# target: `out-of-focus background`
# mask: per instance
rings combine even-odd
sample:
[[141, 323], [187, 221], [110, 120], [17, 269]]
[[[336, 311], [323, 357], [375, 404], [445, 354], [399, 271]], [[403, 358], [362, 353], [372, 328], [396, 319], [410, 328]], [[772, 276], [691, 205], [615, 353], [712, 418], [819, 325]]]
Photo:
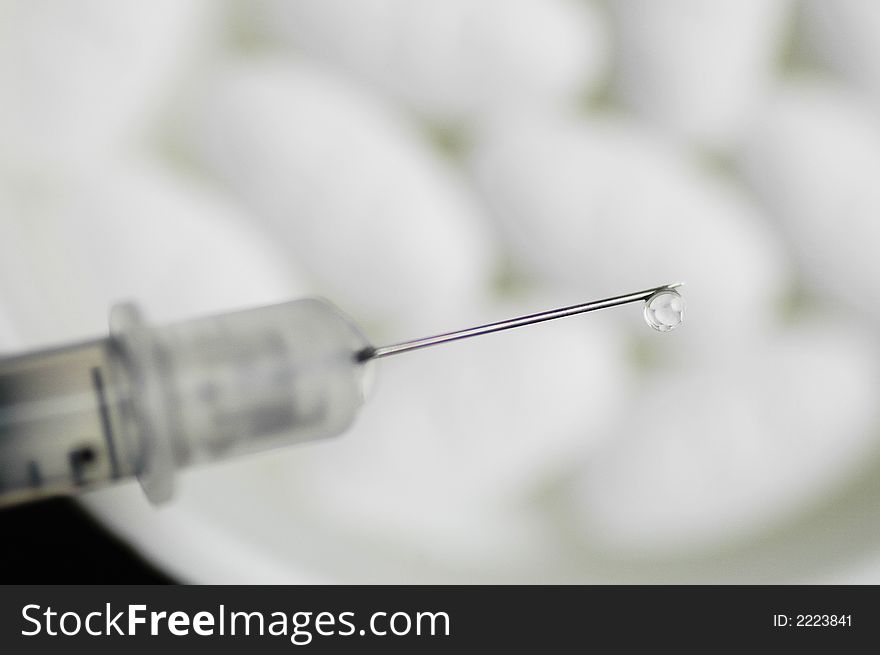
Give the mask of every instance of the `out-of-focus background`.
[[[655, 334], [631, 306], [383, 361], [369, 402], [345, 437], [183, 472], [175, 501], [154, 509], [134, 482], [81, 497], [86, 510], [159, 569], [178, 580], [198, 582], [880, 582], [880, 5], [872, 0], [502, 0], [0, 1], [0, 351], [11, 352], [106, 333], [106, 309], [118, 299], [137, 299], [155, 324], [310, 294], [331, 297], [381, 344], [685, 279], [688, 320], [675, 334]], [[58, 536], [61, 555], [75, 527]]]

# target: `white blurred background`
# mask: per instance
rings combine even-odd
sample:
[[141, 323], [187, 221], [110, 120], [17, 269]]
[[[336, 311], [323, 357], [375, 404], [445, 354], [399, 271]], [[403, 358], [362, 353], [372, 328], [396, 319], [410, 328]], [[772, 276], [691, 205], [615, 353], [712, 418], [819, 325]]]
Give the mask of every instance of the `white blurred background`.
[[135, 298], [155, 324], [315, 293], [329, 297], [363, 325], [375, 343], [384, 343], [686, 279], [687, 323], [673, 334], [657, 335], [631, 306], [384, 361], [372, 396], [352, 431], [335, 441], [265, 454], [183, 473], [175, 501], [157, 510], [132, 483], [84, 496], [88, 509], [152, 561], [181, 580], [197, 582], [880, 582], [880, 4], [870, 0], [502, 0], [0, 1], [0, 351], [9, 352], [105, 333], [109, 304]]

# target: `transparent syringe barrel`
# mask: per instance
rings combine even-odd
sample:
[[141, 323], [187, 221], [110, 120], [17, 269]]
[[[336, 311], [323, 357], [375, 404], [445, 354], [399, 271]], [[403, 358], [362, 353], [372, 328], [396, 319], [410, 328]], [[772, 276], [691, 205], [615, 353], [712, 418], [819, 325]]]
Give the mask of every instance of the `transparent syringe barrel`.
[[118, 388], [112, 380], [114, 354], [109, 341], [105, 339], [0, 360], [0, 505], [8, 504], [93, 487], [108, 481], [133, 476], [136, 472], [137, 453], [133, 446], [121, 439]]
[[152, 501], [160, 502], [171, 497], [176, 468], [341, 433], [351, 424], [363, 400], [364, 368], [353, 355], [369, 345], [355, 325], [326, 300], [304, 299], [287, 303], [204, 318], [158, 328], [147, 326], [133, 305], [118, 305], [111, 314], [111, 338], [56, 351], [37, 353], [0, 362], [0, 503], [42, 495], [68, 492], [136, 474]]

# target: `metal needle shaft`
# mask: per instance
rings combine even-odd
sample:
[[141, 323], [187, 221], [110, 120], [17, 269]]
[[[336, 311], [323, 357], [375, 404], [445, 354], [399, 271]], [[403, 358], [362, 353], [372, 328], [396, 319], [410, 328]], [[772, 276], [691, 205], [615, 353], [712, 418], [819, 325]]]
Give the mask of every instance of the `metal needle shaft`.
[[682, 285], [682, 283], [673, 283], [636, 292], [532, 314], [461, 330], [436, 335], [381, 347], [368, 347], [358, 352], [356, 357], [359, 362], [364, 362], [440, 344], [551, 320], [635, 302], [646, 300], [658, 292], [674, 289]]

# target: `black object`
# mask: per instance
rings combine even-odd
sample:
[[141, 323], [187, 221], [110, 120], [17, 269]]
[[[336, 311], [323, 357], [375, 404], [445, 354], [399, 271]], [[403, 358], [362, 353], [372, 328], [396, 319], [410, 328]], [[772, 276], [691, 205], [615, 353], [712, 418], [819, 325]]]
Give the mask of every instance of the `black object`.
[[11, 584], [173, 584], [174, 580], [147, 562], [129, 546], [111, 534], [73, 501], [66, 499], [51, 499], [0, 510], [0, 585]]

